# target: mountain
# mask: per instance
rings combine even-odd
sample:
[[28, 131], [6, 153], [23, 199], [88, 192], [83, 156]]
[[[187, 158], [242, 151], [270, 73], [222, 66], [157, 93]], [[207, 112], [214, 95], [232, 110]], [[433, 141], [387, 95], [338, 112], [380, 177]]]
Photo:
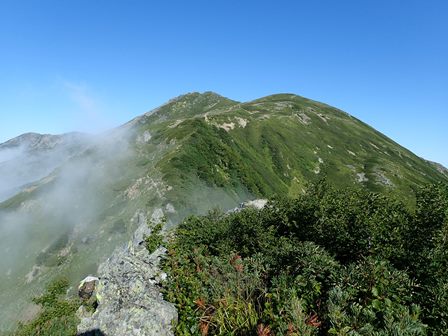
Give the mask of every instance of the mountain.
[[441, 164], [436, 162], [428, 161], [426, 162], [428, 162], [432, 165], [441, 173], [448, 177], [448, 168], [447, 168]]
[[[362, 185], [371, 190], [392, 193], [406, 199], [410, 197], [413, 186], [445, 179], [444, 173], [385, 136], [347, 113], [324, 104], [291, 94], [281, 94], [269, 96], [246, 103], [234, 102], [212, 93], [199, 94], [193, 93], [178, 98], [155, 112], [140, 119], [142, 131], [152, 132], [154, 142], [167, 141], [176, 143], [175, 149], [169, 152], [158, 164], [165, 180], [185, 188], [195, 184], [196, 177], [209, 185], [226, 189], [243, 188], [256, 195], [264, 196], [276, 193], [295, 195], [301, 192], [306, 184], [324, 175], [335, 185]], [[182, 118], [178, 111], [185, 109], [189, 112]]]
[[414, 187], [428, 183], [448, 180], [446, 173], [401, 146], [356, 118], [336, 108], [292, 94], [278, 94], [243, 103], [209, 92], [183, 95], [104, 134], [89, 136], [75, 133], [58, 136], [26, 134], [0, 145], [0, 201], [0, 248], [4, 256], [0, 264], [0, 301], [11, 303], [0, 312], [0, 329], [10, 329], [17, 317], [23, 320], [33, 316], [37, 308], [28, 302], [53, 278], [62, 274], [69, 278], [73, 286], [88, 274], [95, 274], [99, 265], [118, 247], [132, 238], [135, 230], [165, 215], [170, 228], [187, 215], [204, 213], [214, 207], [230, 209], [247, 200], [276, 194], [296, 196], [304, 191], [307, 184], [323, 177], [336, 186], [352, 185], [396, 196], [412, 206]]
[[71, 156], [81, 150], [87, 143], [88, 135], [79, 133], [72, 133], [61, 135], [44, 135], [33, 133], [27, 133], [10, 140], [0, 145], [0, 175], [2, 178], [0, 182], [0, 201], [5, 200], [25, 188], [27, 184], [43, 178], [49, 174]]

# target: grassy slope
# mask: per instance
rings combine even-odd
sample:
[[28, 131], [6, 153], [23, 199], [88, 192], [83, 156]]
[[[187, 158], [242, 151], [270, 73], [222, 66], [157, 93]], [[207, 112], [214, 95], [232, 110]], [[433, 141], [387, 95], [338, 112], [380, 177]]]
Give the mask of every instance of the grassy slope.
[[393, 194], [405, 199], [410, 199], [414, 186], [447, 179], [433, 166], [359, 120], [335, 108], [294, 95], [282, 94], [267, 97], [244, 104], [232, 104], [214, 109], [205, 110], [200, 106], [195, 110], [195, 97], [183, 96], [181, 106], [189, 106], [188, 118], [179, 119], [179, 114], [165, 119], [160, 126], [159, 138], [174, 141], [178, 146], [157, 164], [171, 184], [185, 187], [197, 177], [210, 185], [228, 189], [245, 188], [253, 194], [266, 196], [275, 193], [287, 193], [292, 196], [299, 194], [308, 182], [318, 179], [324, 174], [335, 185], [342, 186], [362, 184], [370, 190]]

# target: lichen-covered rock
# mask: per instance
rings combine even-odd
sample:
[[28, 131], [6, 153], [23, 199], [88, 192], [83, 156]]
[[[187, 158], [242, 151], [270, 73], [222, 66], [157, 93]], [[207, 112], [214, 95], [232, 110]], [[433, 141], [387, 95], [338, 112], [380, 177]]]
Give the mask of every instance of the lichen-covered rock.
[[157, 285], [165, 276], [158, 266], [161, 258], [165, 252], [164, 248], [159, 248], [150, 255], [142, 243], [143, 236], [147, 231], [146, 217], [139, 214], [139, 226], [132, 240], [125, 246], [116, 249], [112, 256], [100, 265], [98, 272], [100, 280], [97, 290], [98, 307], [91, 317], [78, 315], [81, 321], [78, 327], [78, 332], [83, 333], [94, 330], [99, 330], [106, 335], [144, 336], [149, 335], [173, 335], [172, 327], [177, 321], [177, 312], [173, 304], [164, 301]]
[[87, 276], [86, 278], [82, 280], [78, 288], [78, 295], [81, 299], [85, 300], [89, 300], [92, 296], [94, 293], [98, 283], [99, 279], [96, 277], [91, 276]]

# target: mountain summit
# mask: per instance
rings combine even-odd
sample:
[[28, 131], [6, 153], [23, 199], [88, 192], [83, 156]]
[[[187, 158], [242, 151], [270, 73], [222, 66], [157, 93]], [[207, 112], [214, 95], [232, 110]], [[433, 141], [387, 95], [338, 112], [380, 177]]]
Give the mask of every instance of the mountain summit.
[[158, 116], [167, 120], [178, 118], [184, 118], [193, 117], [207, 112], [208, 111], [229, 107], [238, 104], [238, 102], [231, 100], [213, 92], [206, 92], [202, 93], [194, 92], [181, 95], [172, 99], [160, 107], [144, 115], [147, 116]]
[[[179, 102], [169, 105], [151, 115], [144, 128], [154, 134], [154, 140], [165, 137], [176, 142], [176, 150], [160, 161], [159, 166], [167, 179], [174, 178], [177, 183], [183, 184], [192, 177], [198, 177], [210, 185], [226, 188], [239, 186], [261, 196], [277, 193], [298, 195], [307, 183], [323, 176], [338, 185], [360, 185], [374, 191], [387, 191], [405, 197], [412, 193], [412, 186], [447, 178], [442, 172], [374, 129], [350, 115], [336, 108], [292, 94], [276, 94], [245, 103], [239, 103], [221, 98], [212, 103], [209, 97], [217, 97], [211, 93], [182, 96]], [[187, 108], [178, 108], [177, 103]]]

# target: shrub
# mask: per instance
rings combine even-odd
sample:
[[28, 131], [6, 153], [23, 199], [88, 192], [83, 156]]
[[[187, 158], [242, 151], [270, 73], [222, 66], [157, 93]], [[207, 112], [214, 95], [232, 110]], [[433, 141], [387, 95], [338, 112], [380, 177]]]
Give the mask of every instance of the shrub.
[[249, 209], [226, 215], [214, 210], [205, 216], [193, 216], [182, 221], [168, 245], [168, 256], [163, 266], [169, 276], [164, 292], [166, 299], [175, 303], [179, 312], [179, 323], [176, 330], [178, 335], [208, 335], [212, 334], [251, 335], [407, 335], [444, 334], [448, 326], [448, 221], [448, 187], [441, 185], [427, 186], [418, 191], [415, 212], [396, 199], [359, 189], [337, 190], [321, 182], [309, 188], [306, 194], [296, 199], [275, 196], [262, 210]]
[[152, 223], [150, 225], [151, 229], [151, 233], [147, 236], [145, 238], [145, 245], [150, 254], [151, 253], [152, 253], [159, 247], [163, 244], [163, 236], [161, 233], [165, 220], [160, 221], [162, 222], [156, 224]]
[[81, 303], [78, 299], [67, 299], [66, 294], [69, 284], [68, 280], [64, 278], [60, 278], [55, 280], [49, 284], [44, 294], [33, 299], [33, 302], [41, 306], [42, 308], [38, 316], [33, 320], [26, 324], [20, 324], [15, 334], [18, 336], [27, 336], [31, 335], [48, 336], [60, 335], [61, 336], [69, 336], [76, 335], [77, 326], [79, 321], [76, 316], [76, 312]]
[[400, 335], [425, 335], [425, 326], [419, 319], [420, 308], [412, 303], [414, 291], [413, 283], [408, 277], [406, 273], [395, 269], [387, 262], [373, 258], [367, 258], [357, 263], [354, 263], [344, 269], [339, 281], [329, 293], [328, 305], [328, 313], [329, 333], [337, 335], [349, 335], [353, 334], [366, 335], [380, 334], [385, 335], [395, 334]]

